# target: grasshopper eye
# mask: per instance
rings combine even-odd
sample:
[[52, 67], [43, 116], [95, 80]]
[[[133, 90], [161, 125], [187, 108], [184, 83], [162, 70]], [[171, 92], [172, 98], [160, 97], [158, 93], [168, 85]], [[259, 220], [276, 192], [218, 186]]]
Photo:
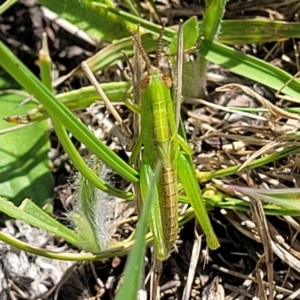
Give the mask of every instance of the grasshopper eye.
[[149, 85], [150, 81], [150, 77], [149, 76], [145, 76], [140, 82], [140, 88], [143, 90], [147, 89]]
[[172, 80], [169, 76], [165, 75], [161, 77], [163, 78], [162, 79], [165, 84], [168, 88], [171, 88], [172, 84]]

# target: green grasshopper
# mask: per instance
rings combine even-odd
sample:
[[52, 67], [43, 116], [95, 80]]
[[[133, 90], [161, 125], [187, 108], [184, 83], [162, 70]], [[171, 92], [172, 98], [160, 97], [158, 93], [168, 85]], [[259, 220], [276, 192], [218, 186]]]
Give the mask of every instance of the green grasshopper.
[[[175, 242], [178, 230], [178, 197], [177, 186], [179, 178], [194, 210], [196, 216], [206, 236], [209, 248], [214, 249], [219, 248], [219, 243], [211, 225], [207, 212], [202, 199], [202, 195], [196, 178], [196, 174], [191, 159], [191, 150], [184, 139], [178, 133], [176, 122], [174, 101], [172, 99], [172, 81], [171, 77], [164, 73], [159, 65], [161, 57], [162, 33], [162, 31], [159, 37], [156, 55], [154, 64], [152, 64], [140, 42], [136, 33], [132, 36], [146, 65], [146, 73], [142, 78], [139, 86], [140, 90], [140, 106], [134, 110], [141, 112], [141, 134], [133, 150], [131, 161], [135, 160], [142, 146], [143, 146], [142, 158], [140, 172], [140, 187], [142, 198], [144, 199], [149, 188], [155, 188], [153, 203], [150, 215], [150, 227], [154, 237], [154, 244], [156, 257], [162, 261], [166, 259]], [[154, 170], [157, 160], [161, 160], [162, 171], [155, 187], [150, 187], [149, 183], [154, 174]]]
[[[184, 187], [185, 192], [195, 210], [195, 214], [201, 225], [207, 237], [208, 246], [213, 249], [217, 248], [219, 244], [211, 226], [205, 207], [202, 201], [202, 197], [196, 177], [191, 158], [191, 150], [182, 137], [178, 135], [174, 109], [175, 106], [172, 99], [172, 79], [163, 72], [159, 66], [161, 52], [159, 45], [156, 58], [156, 62], [152, 65], [142, 46], [136, 41], [142, 55], [146, 63], [147, 72], [141, 81], [140, 85], [141, 89], [141, 106], [137, 108], [141, 115], [141, 135], [133, 152], [131, 161], [135, 161], [142, 146], [144, 147], [140, 178], [139, 177], [141, 192], [144, 199], [147, 193], [157, 160], [162, 160], [162, 173], [158, 181], [151, 211], [150, 226], [152, 232], [155, 237], [155, 247], [157, 257], [161, 260], [165, 260], [174, 244], [176, 238], [178, 226], [178, 196], [177, 189], [178, 177]], [[130, 196], [118, 192], [118, 195], [129, 198]], [[162, 37], [160, 37], [158, 45], [162, 43]], [[138, 178], [134, 177], [135, 181], [132, 182], [137, 182]], [[36, 112], [41, 113], [40, 109]], [[52, 104], [56, 102], [48, 102]]]

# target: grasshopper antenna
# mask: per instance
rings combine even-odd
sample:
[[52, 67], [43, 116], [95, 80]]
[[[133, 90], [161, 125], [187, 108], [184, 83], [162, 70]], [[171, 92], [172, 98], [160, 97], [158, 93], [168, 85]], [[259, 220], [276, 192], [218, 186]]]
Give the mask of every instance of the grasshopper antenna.
[[154, 64], [155, 67], [159, 67], [159, 63], [161, 59], [162, 55], [163, 41], [164, 28], [165, 29], [164, 25], [162, 25], [158, 39], [157, 43], [157, 47], [155, 59]]
[[146, 68], [148, 71], [151, 67], [151, 62], [144, 48], [141, 43], [140, 39], [138, 38], [139, 32], [139, 31], [136, 32], [132, 34], [133, 39], [139, 50], [142, 57], [146, 64]]

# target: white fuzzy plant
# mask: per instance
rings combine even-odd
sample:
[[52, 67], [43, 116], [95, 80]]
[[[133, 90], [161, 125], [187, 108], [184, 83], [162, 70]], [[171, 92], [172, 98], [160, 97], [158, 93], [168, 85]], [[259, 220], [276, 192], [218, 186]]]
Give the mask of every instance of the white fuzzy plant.
[[[80, 245], [82, 250], [89, 252], [96, 253], [108, 249], [111, 243], [111, 237], [115, 230], [115, 225], [113, 221], [115, 206], [116, 203], [114, 197], [111, 196], [98, 189], [88, 180], [79, 173], [75, 181], [75, 185], [76, 191], [74, 195], [73, 210], [68, 213], [68, 217], [78, 235]], [[92, 170], [103, 180], [111, 184], [111, 175], [110, 177], [111, 170], [104, 164], [97, 159], [95, 159], [87, 162]]]

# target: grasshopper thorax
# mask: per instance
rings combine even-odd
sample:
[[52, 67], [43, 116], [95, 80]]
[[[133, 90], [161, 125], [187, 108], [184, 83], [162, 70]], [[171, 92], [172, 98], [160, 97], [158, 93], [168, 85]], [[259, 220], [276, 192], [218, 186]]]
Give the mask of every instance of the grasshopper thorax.
[[164, 74], [160, 69], [160, 68], [153, 66], [151, 66], [145, 75], [142, 79], [140, 83], [140, 88], [143, 90], [147, 89], [153, 77], [160, 78], [161, 81], [169, 88], [171, 88], [172, 84], [172, 80], [170, 76]]

